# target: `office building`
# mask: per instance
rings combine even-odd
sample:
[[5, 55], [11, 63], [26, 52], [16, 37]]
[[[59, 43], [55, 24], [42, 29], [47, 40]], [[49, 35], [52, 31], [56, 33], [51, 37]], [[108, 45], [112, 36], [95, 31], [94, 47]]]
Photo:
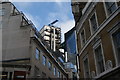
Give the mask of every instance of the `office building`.
[[1, 62], [0, 65], [2, 65], [2, 74], [0, 77], [2, 76], [2, 79], [19, 80], [24, 80], [38, 78], [46, 78], [50, 80], [54, 78], [58, 78], [63, 79], [63, 80], [68, 78], [68, 75], [62, 64], [58, 58], [53, 54], [57, 54], [55, 53], [54, 53], [49, 49], [47, 47], [48, 44], [46, 43], [32, 22], [33, 21], [28, 20], [24, 14], [18, 10], [17, 9], [11, 2], [1, 2], [0, 5], [3, 8], [0, 8], [0, 18], [2, 18], [2, 25], [0, 29], [1, 31], [2, 29], [2, 61], [0, 61]]
[[72, 62], [72, 64], [76, 65], [76, 38], [75, 27], [73, 28], [67, 32], [65, 34], [65, 50], [67, 53], [68, 57], [68, 61], [71, 62]]
[[77, 63], [76, 62], [77, 54], [76, 50], [77, 52], [76, 43], [76, 31], [74, 26], [73, 28], [64, 34], [65, 36], [65, 51], [67, 55], [65, 56], [67, 56], [67, 60], [66, 67], [68, 67], [72, 72], [73, 80], [76, 80], [78, 78], [77, 73], [76, 65]]
[[[72, 8], [73, 14], [76, 22], [76, 26], [77, 44], [77, 51], [78, 49], [77, 58], [77, 68], [79, 76], [79, 77], [84, 79], [87, 78], [91, 78], [100, 79], [104, 80], [112, 78], [120, 78], [120, 54], [119, 56], [120, 50], [120, 1], [105, 2], [106, 0], [102, 2], [101, 2], [94, 0], [95, 1], [91, 0], [93, 2], [88, 2], [84, 3], [80, 2], [72, 2]], [[79, 12], [81, 15], [78, 16]]]

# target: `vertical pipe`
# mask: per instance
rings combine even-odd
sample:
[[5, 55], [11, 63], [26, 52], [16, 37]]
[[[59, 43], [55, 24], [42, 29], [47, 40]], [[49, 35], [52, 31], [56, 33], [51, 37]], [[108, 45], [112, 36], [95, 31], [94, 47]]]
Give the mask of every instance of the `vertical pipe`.
[[[1, 20], [0, 25], [0, 61], [2, 61], [2, 26], [3, 28], [2, 23], [2, 18], [0, 18], [0, 22]], [[0, 62], [0, 75], [2, 75], [2, 72], [1, 74], [2, 70], [2, 62]], [[0, 4], [0, 9], [2, 9], [2, 4]], [[0, 78], [0, 80], [1, 80], [1, 79]]]
[[56, 44], [55, 33], [55, 27], [53, 30], [53, 37], [54, 35], [53, 42], [54, 42], [53, 45], [53, 50], [56, 51]]

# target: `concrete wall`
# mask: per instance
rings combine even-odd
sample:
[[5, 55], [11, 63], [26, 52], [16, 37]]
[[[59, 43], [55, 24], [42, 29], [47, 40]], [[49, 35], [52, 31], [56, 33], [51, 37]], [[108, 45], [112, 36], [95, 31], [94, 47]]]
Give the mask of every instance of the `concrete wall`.
[[20, 15], [11, 16], [12, 5], [9, 3], [5, 3], [4, 5], [3, 3], [4, 13], [3, 19], [2, 34], [3, 32], [2, 37], [2, 52], [3, 60], [9, 60], [28, 58], [30, 57], [29, 54], [30, 38], [30, 26], [22, 27], [21, 26], [22, 17], [21, 13]]

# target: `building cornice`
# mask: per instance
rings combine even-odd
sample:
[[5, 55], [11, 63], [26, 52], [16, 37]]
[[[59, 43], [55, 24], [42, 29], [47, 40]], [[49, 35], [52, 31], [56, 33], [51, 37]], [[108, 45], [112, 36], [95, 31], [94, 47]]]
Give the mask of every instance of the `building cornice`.
[[92, 11], [97, 3], [95, 2], [90, 2], [88, 8], [87, 7], [85, 11], [84, 12], [84, 13], [76, 24], [78, 24], [76, 26], [76, 30], [77, 34], [78, 34], [83, 24], [88, 17], [89, 15]]
[[118, 66], [116, 67], [106, 71], [95, 77], [95, 79], [101, 79], [102, 78], [103, 79], [109, 76], [114, 74], [115, 73], [120, 71], [120, 66]]

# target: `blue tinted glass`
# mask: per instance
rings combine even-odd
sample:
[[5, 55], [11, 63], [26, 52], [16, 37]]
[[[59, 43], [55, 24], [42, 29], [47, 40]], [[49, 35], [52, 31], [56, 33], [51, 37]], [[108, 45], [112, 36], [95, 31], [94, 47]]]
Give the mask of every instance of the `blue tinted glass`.
[[36, 47], [36, 52], [35, 56], [36, 54], [36, 59], [38, 59], [39, 61], [40, 57], [40, 54], [38, 49]]
[[75, 31], [68, 39], [66, 42], [67, 51], [68, 53], [75, 54], [76, 52], [76, 44], [75, 35]]
[[47, 57], [43, 56], [43, 60], [42, 64], [45, 65], [46, 65], [46, 58]]

